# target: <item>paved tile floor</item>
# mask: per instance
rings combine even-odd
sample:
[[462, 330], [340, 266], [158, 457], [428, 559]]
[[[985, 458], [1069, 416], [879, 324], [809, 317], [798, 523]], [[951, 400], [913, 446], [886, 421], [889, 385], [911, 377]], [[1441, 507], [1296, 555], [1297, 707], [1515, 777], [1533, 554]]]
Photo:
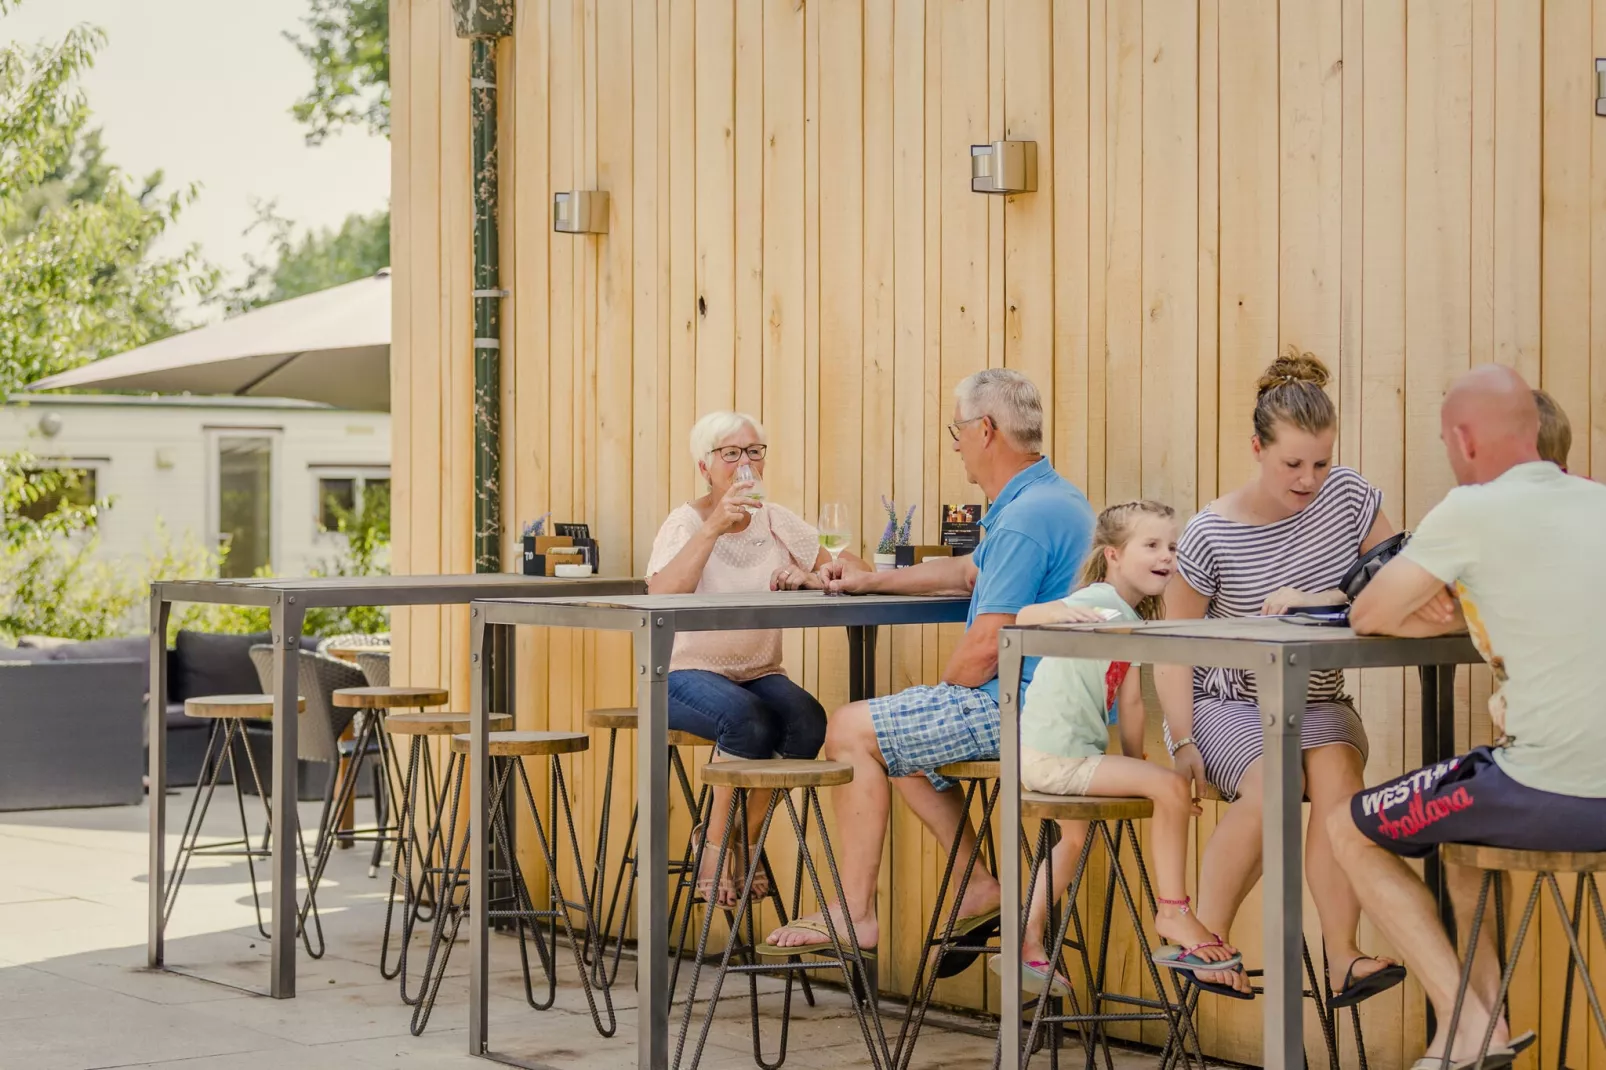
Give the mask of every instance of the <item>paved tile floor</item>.
[[[368, 850], [337, 851], [320, 895], [329, 951], [320, 961], [298, 956], [298, 999], [280, 1002], [207, 981], [145, 969], [147, 811], [142, 807], [0, 814], [0, 1070], [80, 1070], [141, 1067], [200, 1070], [361, 1070], [373, 1067], [485, 1067], [466, 1054], [466, 943], [459, 945], [426, 1033], [417, 1039], [408, 1032], [410, 1012], [377, 970], [384, 882], [367, 878]], [[598, 1038], [576, 977], [569, 969], [552, 1011], [530, 1010], [519, 986], [517, 945], [510, 936], [493, 939], [492, 1047], [524, 1060], [575, 1070], [634, 1066], [635, 1001], [627, 963], [614, 995], [618, 1032], [612, 1039]], [[181, 892], [168, 936], [168, 964], [256, 989], [267, 985], [268, 945], [254, 930], [250, 882], [243, 859], [196, 860]], [[870, 1066], [850, 1005], [841, 993], [830, 989], [813, 1009], [796, 1000], [787, 1066], [807, 1070]], [[752, 1066], [746, 999], [727, 997], [716, 1019], [702, 1064], [710, 1070], [741, 1070]], [[994, 1044], [985, 1039], [929, 1025], [914, 1064], [965, 1070], [991, 1067]], [[238, 828], [231, 795], [213, 810], [206, 831], [224, 837]], [[170, 797], [171, 828], [177, 829], [189, 802], [187, 793]], [[1154, 1059], [1117, 1053], [1117, 1070], [1153, 1066]], [[775, 984], [763, 1002], [770, 1026], [781, 999]], [[303, 823], [316, 822], [316, 805], [303, 805]], [[1067, 1055], [1079, 1064], [1083, 1052], [1076, 1046]]]

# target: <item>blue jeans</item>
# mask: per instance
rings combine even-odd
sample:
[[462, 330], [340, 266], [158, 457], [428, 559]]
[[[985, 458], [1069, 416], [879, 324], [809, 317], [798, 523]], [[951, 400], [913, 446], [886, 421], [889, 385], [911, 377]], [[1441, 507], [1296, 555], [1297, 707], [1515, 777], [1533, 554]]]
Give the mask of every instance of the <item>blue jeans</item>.
[[721, 752], [734, 758], [767, 759], [778, 756], [790, 759], [814, 759], [822, 748], [826, 732], [826, 712], [815, 698], [781, 672], [738, 683], [711, 671], [673, 670], [668, 677], [668, 727], [673, 730], [686, 731], [715, 741]]

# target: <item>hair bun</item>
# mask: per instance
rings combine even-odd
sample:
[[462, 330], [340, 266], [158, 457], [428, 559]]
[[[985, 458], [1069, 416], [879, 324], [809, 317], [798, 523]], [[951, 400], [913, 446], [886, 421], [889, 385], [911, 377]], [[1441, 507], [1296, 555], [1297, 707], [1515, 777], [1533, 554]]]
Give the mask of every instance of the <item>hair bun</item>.
[[1330, 373], [1325, 364], [1312, 353], [1299, 351], [1297, 347], [1290, 345], [1287, 350], [1267, 367], [1259, 379], [1257, 386], [1257, 395], [1262, 395], [1273, 388], [1293, 383], [1307, 382], [1324, 389], [1330, 379]]

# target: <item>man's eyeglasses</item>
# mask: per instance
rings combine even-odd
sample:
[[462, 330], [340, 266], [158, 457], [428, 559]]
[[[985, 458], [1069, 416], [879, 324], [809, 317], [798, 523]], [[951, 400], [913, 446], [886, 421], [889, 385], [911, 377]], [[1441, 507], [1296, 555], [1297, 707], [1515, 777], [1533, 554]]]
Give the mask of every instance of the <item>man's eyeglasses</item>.
[[947, 429], [950, 435], [956, 443], [959, 439], [960, 429], [966, 425], [974, 422], [988, 418], [985, 414], [948, 424]]
[[763, 461], [767, 451], [767, 444], [757, 444], [746, 447], [732, 446], [718, 448], [709, 452], [725, 462], [734, 464], [742, 460], [744, 456], [751, 461]]

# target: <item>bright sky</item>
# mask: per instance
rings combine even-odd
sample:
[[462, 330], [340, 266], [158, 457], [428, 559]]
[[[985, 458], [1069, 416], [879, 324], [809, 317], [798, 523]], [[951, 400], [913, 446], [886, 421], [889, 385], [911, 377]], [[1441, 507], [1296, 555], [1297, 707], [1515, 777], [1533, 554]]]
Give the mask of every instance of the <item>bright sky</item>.
[[389, 196], [389, 142], [354, 128], [309, 148], [289, 108], [311, 85], [311, 69], [281, 31], [300, 31], [309, 0], [24, 0], [16, 12], [0, 18], [0, 42], [55, 40], [76, 23], [89, 23], [105, 30], [109, 40], [83, 82], [95, 123], [103, 127], [109, 160], [137, 178], [163, 168], [168, 189], [199, 182], [200, 194], [167, 238], [167, 250], [198, 242], [205, 257], [239, 280], [245, 273], [243, 254], [265, 252], [261, 231], [243, 235], [254, 218], [253, 199], [278, 200], [278, 212], [302, 226], [335, 226], [351, 212], [367, 212], [385, 206]]

